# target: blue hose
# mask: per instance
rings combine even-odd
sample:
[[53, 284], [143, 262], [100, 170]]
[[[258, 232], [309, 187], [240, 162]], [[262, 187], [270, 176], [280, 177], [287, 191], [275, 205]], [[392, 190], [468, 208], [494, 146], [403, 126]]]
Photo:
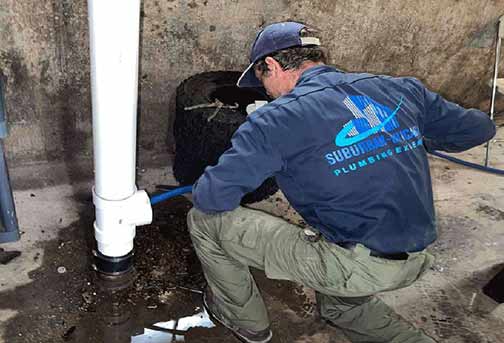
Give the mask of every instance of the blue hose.
[[180, 187], [173, 190], [156, 195], [151, 198], [151, 205], [154, 205], [161, 202], [182, 194], [188, 193], [192, 192], [192, 185], [181, 187]]
[[467, 167], [475, 169], [486, 172], [493, 173], [499, 175], [504, 175], [504, 170], [488, 167], [474, 163], [462, 160], [448, 155], [437, 152], [433, 151], [435, 152], [430, 152], [430, 154], [447, 160], [455, 163], [463, 165]]
[[[499, 175], [504, 175], [504, 170], [488, 167], [483, 166], [475, 163], [465, 161], [448, 155], [437, 152], [430, 152], [430, 154], [464, 166], [486, 172], [493, 173]], [[161, 202], [182, 194], [188, 193], [192, 192], [192, 185], [181, 187], [160, 194], [152, 197], [151, 200], [151, 206]]]

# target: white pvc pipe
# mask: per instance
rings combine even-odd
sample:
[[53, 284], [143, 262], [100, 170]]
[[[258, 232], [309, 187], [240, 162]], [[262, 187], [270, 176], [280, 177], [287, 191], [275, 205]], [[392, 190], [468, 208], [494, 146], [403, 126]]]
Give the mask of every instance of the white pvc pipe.
[[120, 200], [131, 196], [135, 191], [136, 137], [139, 41], [140, 15], [140, 0], [88, 0], [90, 34], [91, 78], [93, 115], [94, 159], [95, 163], [96, 183], [95, 190], [100, 197], [110, 200]]
[[[96, 209], [95, 236], [98, 242], [98, 251], [107, 256], [124, 256], [132, 250], [135, 233], [135, 225], [147, 224], [152, 215], [148, 198], [145, 192], [137, 192], [135, 184], [137, 115], [138, 65], [139, 56], [140, 0], [88, 0], [89, 29], [90, 33], [91, 75], [93, 122], [93, 139], [95, 174], [94, 200]], [[141, 203], [141, 208], [132, 208], [132, 203]], [[142, 214], [126, 212], [141, 210]], [[136, 221], [130, 217], [143, 218]]]
[[[492, 81], [492, 92], [491, 101], [490, 118], [493, 122], [494, 118], [495, 106], [495, 101], [497, 86], [498, 73], [500, 57], [500, 54], [502, 39], [504, 39], [504, 15], [499, 18], [498, 26], [496, 47], [495, 58], [494, 75]], [[490, 145], [491, 139], [486, 143], [485, 166], [486, 167], [488, 166]]]

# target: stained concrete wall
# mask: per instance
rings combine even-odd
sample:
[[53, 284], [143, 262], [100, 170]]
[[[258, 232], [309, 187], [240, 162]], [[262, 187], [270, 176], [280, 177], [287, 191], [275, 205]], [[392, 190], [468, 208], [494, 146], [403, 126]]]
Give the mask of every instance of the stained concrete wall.
[[[331, 62], [348, 71], [363, 71], [396, 75], [411, 75], [420, 78], [431, 88], [453, 101], [487, 110], [490, 91], [487, 83], [492, 75], [497, 18], [504, 13], [504, 0], [366, 0], [143, 0], [142, 7], [139, 144], [141, 157], [172, 151], [173, 143], [169, 132], [173, 116], [175, 87], [184, 79], [196, 73], [212, 70], [241, 70], [247, 63], [248, 49], [257, 29], [266, 23], [288, 19], [300, 20], [312, 24], [322, 30], [323, 41], [331, 52]], [[13, 165], [46, 160], [74, 160], [92, 156], [87, 9], [86, 0], [0, 0], [0, 67], [8, 77], [7, 107], [11, 134], [7, 141], [8, 157]]]

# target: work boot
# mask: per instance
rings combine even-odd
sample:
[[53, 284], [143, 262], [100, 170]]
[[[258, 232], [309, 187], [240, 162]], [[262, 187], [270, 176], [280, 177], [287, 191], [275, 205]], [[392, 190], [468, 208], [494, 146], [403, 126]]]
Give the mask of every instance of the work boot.
[[240, 328], [234, 325], [226, 318], [220, 313], [217, 307], [215, 302], [215, 298], [213, 293], [207, 285], [203, 293], [203, 303], [206, 310], [212, 319], [214, 319], [232, 332], [241, 342], [252, 343], [265, 343], [270, 342], [272, 336], [272, 332], [269, 327], [263, 330], [256, 331]]

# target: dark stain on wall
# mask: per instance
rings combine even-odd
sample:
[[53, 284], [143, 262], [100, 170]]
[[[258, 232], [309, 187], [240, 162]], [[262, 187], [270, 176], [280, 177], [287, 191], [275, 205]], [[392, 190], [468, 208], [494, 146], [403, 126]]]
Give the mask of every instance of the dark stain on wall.
[[7, 82], [6, 109], [8, 122], [22, 122], [31, 119], [35, 111], [35, 104], [31, 100], [35, 96], [34, 83], [30, 75], [23, 57], [17, 50], [9, 50], [0, 53], [0, 63], [6, 67], [8, 74]]

